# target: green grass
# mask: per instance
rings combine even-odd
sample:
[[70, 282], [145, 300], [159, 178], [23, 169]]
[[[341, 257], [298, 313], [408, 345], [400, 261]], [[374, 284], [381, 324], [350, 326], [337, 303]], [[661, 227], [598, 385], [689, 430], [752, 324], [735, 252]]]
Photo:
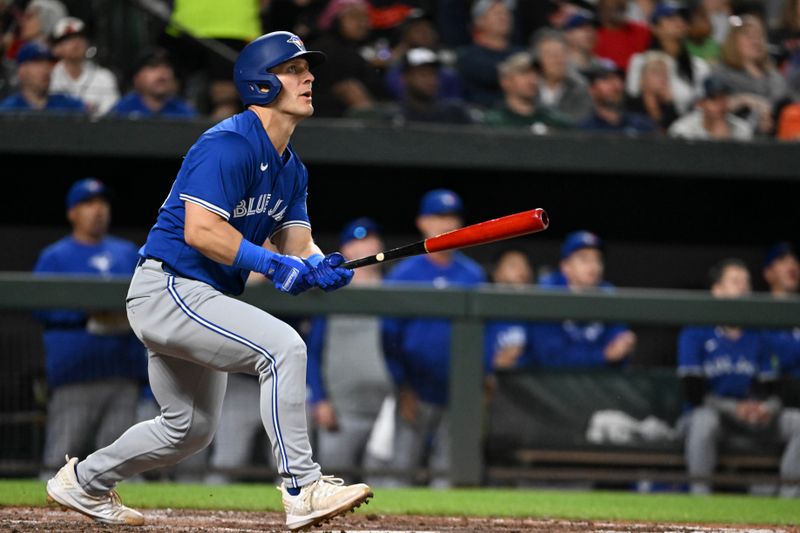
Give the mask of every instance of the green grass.
[[[377, 489], [375, 497], [366, 509], [371, 513], [386, 514], [454, 515], [644, 521], [649, 522], [709, 522], [729, 524], [760, 524], [787, 525], [800, 523], [800, 501], [749, 496], [718, 495], [707, 497], [695, 497], [679, 494], [643, 494], [597, 491], [591, 492], [509, 489], [466, 489], [439, 491], [424, 489]], [[119, 491], [127, 505], [143, 508], [175, 508], [274, 511], [281, 511], [279, 493], [270, 485], [239, 485], [217, 486], [146, 483], [127, 483], [120, 486]], [[44, 486], [40, 481], [18, 480], [0, 480], [0, 505], [44, 506]]]

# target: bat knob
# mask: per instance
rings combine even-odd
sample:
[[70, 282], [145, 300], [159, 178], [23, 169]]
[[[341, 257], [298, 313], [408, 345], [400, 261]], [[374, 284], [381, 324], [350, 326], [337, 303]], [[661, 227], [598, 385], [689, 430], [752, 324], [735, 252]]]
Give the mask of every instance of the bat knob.
[[383, 252], [379, 253], [375, 256], [375, 257], [378, 262], [382, 262], [385, 258], [385, 256]]

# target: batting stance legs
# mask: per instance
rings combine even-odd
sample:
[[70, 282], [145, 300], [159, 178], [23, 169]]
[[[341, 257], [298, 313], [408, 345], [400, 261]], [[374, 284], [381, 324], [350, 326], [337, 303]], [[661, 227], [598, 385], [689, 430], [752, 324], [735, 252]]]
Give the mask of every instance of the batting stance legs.
[[128, 315], [134, 331], [150, 350], [149, 370], [152, 389], [162, 409], [160, 416], [132, 427], [111, 445], [94, 453], [78, 464], [77, 471], [80, 484], [88, 493], [103, 494], [114, 488], [116, 483], [143, 471], [174, 463], [208, 445], [218, 424], [229, 371], [258, 374], [261, 386], [260, 408], [263, 422], [271, 441], [279, 471], [288, 486], [303, 486], [320, 477], [319, 466], [312, 461], [304, 408], [306, 359], [304, 342], [291, 327], [259, 309], [224, 295], [204, 283], [175, 277], [163, 271], [157, 262], [149, 260], [136, 271], [127, 299]]

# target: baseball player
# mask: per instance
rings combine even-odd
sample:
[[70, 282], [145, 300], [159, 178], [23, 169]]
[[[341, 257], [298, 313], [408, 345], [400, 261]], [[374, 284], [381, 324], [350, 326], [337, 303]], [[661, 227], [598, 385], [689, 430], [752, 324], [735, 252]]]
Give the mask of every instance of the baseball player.
[[[732, 434], [741, 433], [771, 435], [786, 443], [780, 467], [780, 474], [783, 479], [800, 480], [800, 410], [782, 407], [776, 391], [777, 365], [766, 348], [763, 335], [759, 331], [727, 326], [687, 326], [681, 330], [678, 342], [678, 373], [682, 380], [689, 408], [685, 445], [686, 460], [689, 474], [692, 479], [690, 489], [693, 494], [708, 494], [711, 489], [708, 479], [716, 468], [718, 441]], [[746, 265], [738, 259], [726, 259], [711, 270], [711, 294], [717, 298], [733, 298], [745, 296], [750, 293], [750, 277]], [[798, 496], [800, 489], [797, 484], [784, 484], [779, 492], [784, 496]]]
[[[449, 431], [447, 411], [451, 331], [450, 322], [442, 319], [413, 318], [409, 319], [386, 319], [383, 325], [384, 350], [391, 375], [398, 389], [397, 398], [398, 411], [395, 424], [393, 469], [404, 474], [404, 478], [388, 484], [411, 485], [417, 467], [426, 459], [430, 468], [435, 472], [431, 484], [435, 486], [446, 486], [446, 480], [440, 476], [449, 469]], [[460, 252], [448, 251], [408, 258], [397, 265], [386, 278], [387, 283], [409, 282], [422, 283], [439, 288], [474, 286], [485, 281], [485, 273], [479, 265]], [[459, 196], [447, 189], [436, 189], [425, 194], [421, 201], [417, 219], [417, 227], [425, 238], [461, 228], [463, 205]], [[426, 457], [428, 447], [431, 454]]]
[[[533, 350], [533, 358], [537, 365], [549, 367], [570, 367], [593, 368], [625, 364], [635, 349], [636, 335], [622, 324], [567, 320], [560, 323], [554, 322], [535, 323], [529, 330], [529, 344]], [[557, 290], [568, 289], [572, 291], [600, 290], [610, 290], [613, 285], [603, 280], [605, 245], [599, 237], [589, 231], [575, 231], [566, 236], [561, 248], [560, 270], [540, 279], [539, 286]]]
[[[352, 315], [332, 315], [327, 317], [315, 317], [308, 337], [308, 382], [313, 416], [318, 428], [317, 437], [318, 458], [323, 467], [348, 472], [352, 478], [357, 477], [359, 466], [367, 470], [378, 466], [366, 449], [382, 404], [386, 396], [392, 392], [381, 343], [381, 321], [379, 317]], [[364, 217], [348, 222], [340, 234], [340, 251], [347, 259], [354, 259], [374, 255], [385, 249], [379, 234], [377, 224], [371, 219]], [[378, 285], [382, 278], [381, 264], [360, 268], [354, 274], [353, 285]]]
[[[787, 242], [779, 242], [770, 247], [766, 252], [763, 262], [763, 276], [769, 287], [770, 294], [777, 299], [790, 297], [797, 294], [800, 283], [800, 263], [792, 245]], [[778, 359], [781, 375], [800, 379], [800, 325], [790, 329], [770, 330], [765, 331], [764, 335], [772, 354]]]
[[[132, 333], [123, 313], [89, 313], [78, 310], [49, 310], [36, 313], [43, 324], [47, 382], [49, 390], [48, 412], [42, 476], [47, 478], [60, 468], [65, 453], [109, 445], [135, 422], [137, 400], [140, 386], [147, 378], [145, 349]], [[63, 274], [105, 277], [131, 275], [137, 264], [137, 246], [132, 242], [108, 235], [111, 212], [108, 188], [94, 177], [76, 181], [70, 188], [66, 197], [67, 217], [72, 228], [71, 234], [45, 248], [41, 253], [33, 270], [40, 275]]]
[[[175, 181], [143, 248], [126, 300], [130, 326], [148, 349], [150, 385], [162, 411], [159, 417], [133, 426], [112, 444], [79, 461], [74, 457], [46, 484], [49, 499], [105, 523], [143, 525], [144, 515], [123, 505], [114, 490], [116, 483], [152, 468], [173, 464], [210, 444], [218, 425], [229, 371], [258, 375], [261, 390], [260, 409], [278, 469], [287, 527], [291, 530], [312, 526], [357, 507], [373, 494], [366, 484], [346, 486], [340, 479], [322, 475], [312, 456], [305, 415], [306, 347], [299, 334], [290, 326], [262, 310], [231, 297], [241, 293], [250, 272], [262, 273], [282, 292], [297, 294], [316, 286], [330, 292], [349, 283], [353, 272], [339, 266], [345, 261], [339, 252], [324, 256], [313, 240], [306, 205], [308, 172], [288, 142], [297, 124], [313, 114], [311, 67], [325, 60], [323, 52], [307, 51], [299, 37], [287, 32], [270, 32], [243, 48], [234, 66], [234, 83], [247, 110], [224, 120], [204, 133], [187, 153]], [[269, 240], [278, 252], [265, 248]]]

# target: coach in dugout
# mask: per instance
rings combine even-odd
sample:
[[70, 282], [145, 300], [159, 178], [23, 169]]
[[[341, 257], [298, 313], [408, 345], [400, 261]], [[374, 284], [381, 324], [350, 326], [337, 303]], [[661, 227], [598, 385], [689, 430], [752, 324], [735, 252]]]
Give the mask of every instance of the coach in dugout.
[[[449, 463], [450, 442], [447, 398], [448, 394], [451, 328], [447, 319], [409, 318], [405, 319], [386, 319], [383, 323], [384, 350], [389, 370], [397, 389], [397, 412], [394, 437], [394, 459], [391, 468], [400, 474], [394, 485], [413, 485], [416, 469], [426, 463], [433, 472], [430, 484], [436, 487], [445, 487]], [[422, 284], [436, 288], [457, 287], [467, 288], [484, 282], [486, 278], [484, 271], [477, 263], [459, 251], [446, 251], [412, 257], [401, 262], [384, 278], [387, 284], [411, 283]], [[417, 226], [423, 237], [427, 238], [462, 227], [462, 199], [452, 191], [445, 189], [436, 189], [425, 194], [421, 201], [417, 219]]]
[[[130, 331], [125, 313], [86, 312], [82, 310], [49, 310], [36, 313], [44, 328], [45, 368], [49, 394], [46, 433], [42, 477], [47, 478], [63, 464], [65, 454], [81, 455], [95, 447], [108, 445], [134, 423], [140, 386], [146, 378], [146, 358], [144, 348]], [[111, 211], [108, 189], [100, 180], [88, 177], [73, 184], [66, 197], [67, 216], [72, 228], [72, 233], [42, 250], [33, 271], [40, 275], [74, 275], [100, 277], [131, 276], [137, 261], [137, 247], [131, 242], [107, 235]]]
[[[609, 324], [598, 322], [582, 322], [567, 320], [560, 323], [536, 323], [530, 329], [528, 342], [533, 351], [532, 357], [537, 366], [552, 367], [591, 368], [622, 365], [628, 360], [635, 348], [636, 335], [623, 324]], [[589, 231], [576, 231], [566, 237], [561, 248], [560, 270], [539, 280], [539, 286], [554, 289], [567, 289], [574, 292], [597, 290], [610, 290], [613, 285], [603, 280], [605, 246], [599, 237]]]

